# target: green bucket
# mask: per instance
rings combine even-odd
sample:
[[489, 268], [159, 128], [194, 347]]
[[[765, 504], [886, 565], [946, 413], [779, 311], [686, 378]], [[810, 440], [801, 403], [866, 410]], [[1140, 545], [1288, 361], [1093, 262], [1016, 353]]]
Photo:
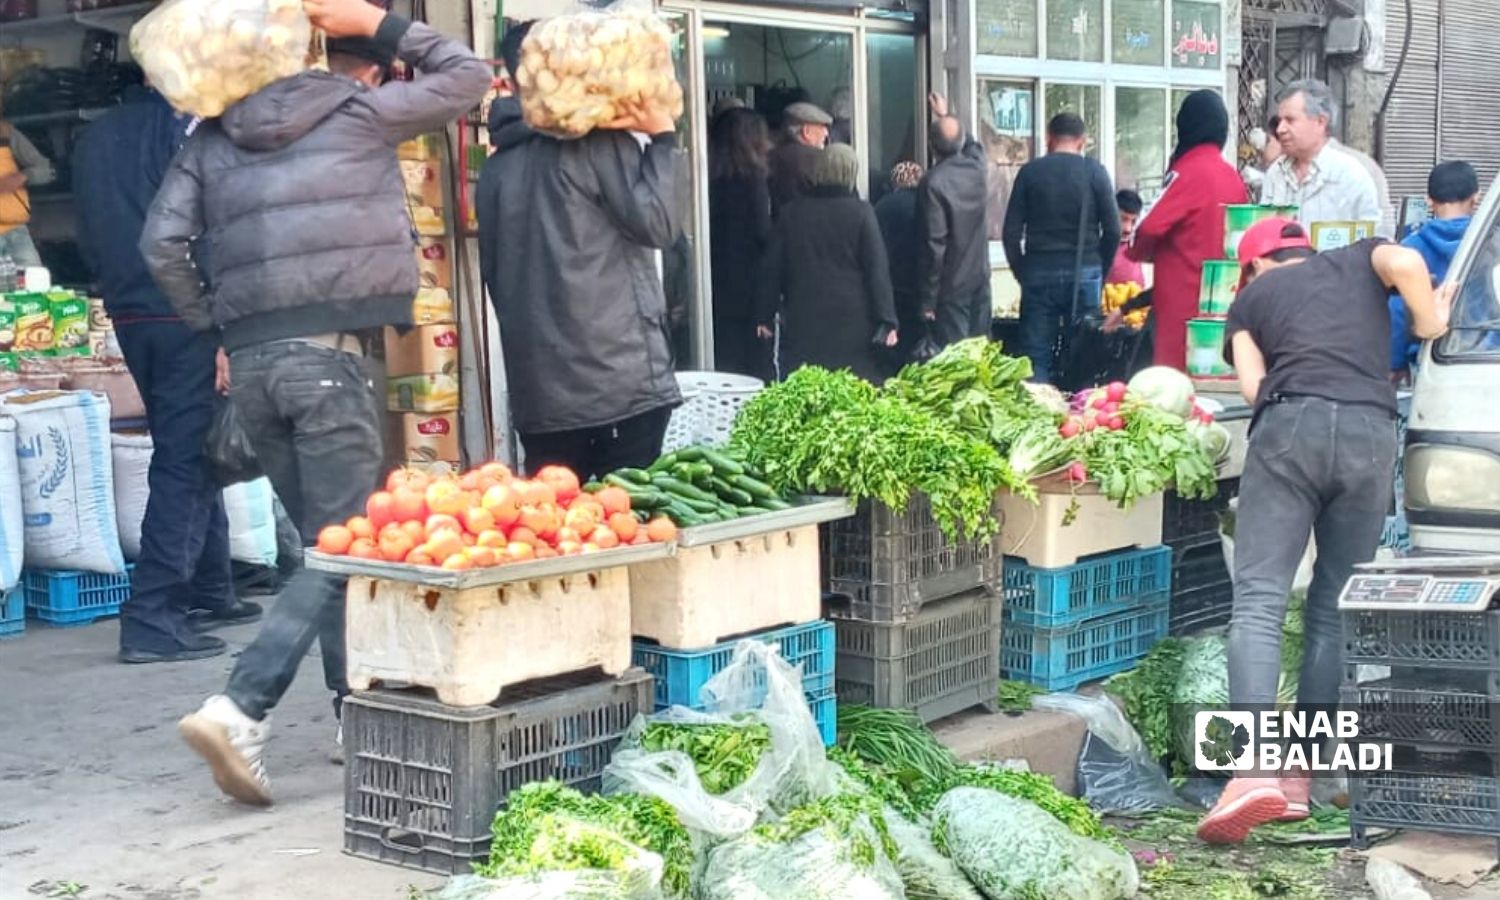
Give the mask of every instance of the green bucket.
[[1231, 304], [1238, 290], [1241, 273], [1239, 263], [1233, 260], [1208, 260], [1203, 265], [1200, 292], [1199, 315], [1207, 317], [1222, 317], [1227, 315]]
[[1187, 321], [1187, 343], [1186, 366], [1188, 376], [1204, 378], [1220, 378], [1232, 376], [1235, 370], [1224, 361], [1222, 350], [1226, 323], [1223, 319], [1208, 319], [1198, 318]]
[[1296, 218], [1298, 210], [1296, 206], [1278, 206], [1247, 204], [1234, 204], [1225, 206], [1225, 258], [1232, 260], [1237, 259], [1237, 249], [1244, 232], [1260, 221], [1278, 216], [1290, 218]]

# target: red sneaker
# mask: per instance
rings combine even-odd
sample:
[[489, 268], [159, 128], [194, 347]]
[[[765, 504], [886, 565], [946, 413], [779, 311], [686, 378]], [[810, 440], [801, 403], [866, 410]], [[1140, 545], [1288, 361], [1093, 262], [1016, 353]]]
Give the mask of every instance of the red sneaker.
[[1253, 828], [1274, 821], [1287, 812], [1287, 801], [1275, 778], [1233, 778], [1225, 788], [1218, 801], [1197, 827], [1197, 836], [1206, 843], [1220, 845], [1242, 843]]
[[1282, 822], [1292, 822], [1305, 820], [1309, 815], [1309, 810], [1311, 778], [1305, 775], [1294, 775], [1277, 778], [1278, 786], [1286, 800], [1286, 811], [1275, 821]]

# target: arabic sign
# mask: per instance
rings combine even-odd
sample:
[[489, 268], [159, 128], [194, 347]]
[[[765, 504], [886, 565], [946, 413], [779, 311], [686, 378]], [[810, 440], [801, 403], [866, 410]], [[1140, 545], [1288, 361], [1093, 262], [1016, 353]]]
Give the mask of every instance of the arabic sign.
[[1049, 59], [1089, 61], [1102, 61], [1104, 44], [1104, 16], [1102, 0], [1050, 0], [1047, 4], [1047, 55]]
[[1037, 39], [1038, 25], [1036, 0], [976, 0], [975, 10], [977, 49], [980, 54], [987, 55], [1032, 58], [1037, 56]]
[[1221, 66], [1222, 8], [1218, 3], [1192, 2], [1188, 0], [1176, 0], [1173, 5], [1172, 29], [1169, 35], [1169, 50], [1172, 65], [1180, 68], [1217, 69]]
[[1159, 66], [1164, 64], [1164, 42], [1162, 38], [1164, 26], [1164, 0], [1115, 0], [1112, 12], [1112, 60], [1116, 63]]

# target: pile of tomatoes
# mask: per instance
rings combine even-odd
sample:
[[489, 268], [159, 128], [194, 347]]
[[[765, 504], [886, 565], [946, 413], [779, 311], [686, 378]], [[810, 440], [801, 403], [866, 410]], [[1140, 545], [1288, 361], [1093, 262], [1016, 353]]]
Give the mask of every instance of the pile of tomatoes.
[[619, 487], [605, 486], [592, 493], [583, 492], [577, 475], [565, 467], [547, 466], [530, 479], [518, 478], [506, 465], [493, 461], [461, 475], [434, 476], [417, 469], [398, 469], [389, 475], [384, 489], [369, 496], [364, 515], [356, 515], [343, 524], [326, 526], [318, 535], [316, 549], [327, 554], [459, 571], [527, 561], [596, 552], [627, 545], [672, 541], [677, 527], [663, 515], [652, 518], [632, 510], [630, 494]]

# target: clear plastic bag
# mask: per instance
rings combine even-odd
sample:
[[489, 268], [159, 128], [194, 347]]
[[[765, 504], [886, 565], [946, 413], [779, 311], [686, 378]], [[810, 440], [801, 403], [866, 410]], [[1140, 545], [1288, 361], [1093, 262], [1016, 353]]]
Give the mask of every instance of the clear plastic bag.
[[1025, 900], [1036, 896], [1055, 900], [1123, 900], [1134, 896], [1139, 886], [1139, 876], [1132, 858], [1122, 850], [1073, 834], [1061, 822], [1032, 803], [982, 788], [957, 788], [944, 795], [933, 812], [933, 840], [990, 900]]
[[813, 829], [788, 842], [769, 841], [754, 833], [720, 845], [710, 852], [697, 895], [699, 900], [899, 900], [907, 896], [894, 866], [882, 848], [879, 835], [867, 818], [861, 817], [839, 838], [826, 828]]
[[1071, 693], [1052, 693], [1032, 699], [1034, 707], [1069, 713], [1084, 719], [1089, 731], [1080, 755], [1078, 771], [1082, 795], [1095, 810], [1110, 813], [1136, 813], [1181, 806], [1160, 764], [1155, 760], [1121, 710], [1107, 695], [1088, 696]]
[[131, 52], [151, 82], [177, 110], [207, 118], [218, 117], [231, 105], [272, 82], [301, 72], [312, 63], [313, 29], [300, 0], [167, 0], [138, 22], [131, 31]]
[[888, 807], [884, 813], [888, 831], [899, 852], [895, 865], [906, 891], [907, 900], [983, 900], [983, 896], [954, 862], [945, 856], [932, 844], [928, 827], [913, 822]]
[[535, 130], [561, 139], [578, 138], [625, 115], [629, 103], [646, 103], [666, 110], [674, 119], [682, 115], [684, 94], [676, 79], [671, 53], [672, 31], [648, 9], [623, 9], [619, 5], [607, 11], [586, 11], [545, 20], [534, 26], [523, 43], [517, 75], [525, 119]]
[[[637, 793], [661, 798], [675, 809], [683, 825], [690, 831], [718, 839], [730, 839], [745, 833], [771, 808], [785, 810], [835, 790], [835, 771], [824, 756], [820, 734], [803, 695], [800, 671], [783, 660], [773, 645], [751, 640], [740, 641], [728, 666], [705, 685], [700, 695], [708, 713], [677, 706], [633, 722], [602, 778], [604, 794]], [[770, 731], [770, 744], [752, 773], [739, 784], [715, 796], [705, 788], [688, 754], [678, 751], [651, 751], [641, 748], [641, 737], [650, 723], [694, 725], [739, 725], [762, 722]]]
[[662, 861], [658, 855], [622, 842], [628, 858], [619, 870], [592, 869], [544, 872], [495, 878], [474, 875], [454, 877], [433, 900], [664, 900], [661, 889]]

